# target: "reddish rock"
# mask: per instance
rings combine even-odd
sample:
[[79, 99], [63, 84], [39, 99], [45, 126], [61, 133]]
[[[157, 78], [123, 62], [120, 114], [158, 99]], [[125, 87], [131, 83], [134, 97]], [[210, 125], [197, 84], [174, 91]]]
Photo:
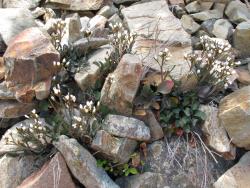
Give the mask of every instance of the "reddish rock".
[[16, 94], [16, 98], [21, 102], [29, 103], [36, 97], [37, 99], [42, 100], [48, 96], [50, 87], [43, 87], [45, 95], [41, 96], [41, 86], [45, 85], [50, 86], [50, 81], [57, 71], [56, 67], [53, 66], [53, 61], [59, 61], [61, 57], [50, 41], [49, 36], [38, 28], [30, 28], [25, 30], [18, 35], [10, 42], [8, 47], [4, 55], [5, 75], [6, 82], [7, 86], [10, 90]]
[[42, 167], [42, 169], [34, 173], [29, 177], [24, 180], [18, 187], [19, 188], [70, 188], [75, 188], [75, 186], [72, 179], [65, 162], [64, 159], [60, 153], [57, 153], [53, 158]]

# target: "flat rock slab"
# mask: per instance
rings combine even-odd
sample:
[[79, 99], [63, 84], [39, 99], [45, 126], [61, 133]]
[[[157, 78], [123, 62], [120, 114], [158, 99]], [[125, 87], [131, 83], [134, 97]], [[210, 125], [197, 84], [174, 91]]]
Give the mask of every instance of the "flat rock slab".
[[146, 141], [150, 140], [151, 136], [150, 135], [150, 130], [144, 123], [144, 122], [137, 119], [131, 117], [127, 117], [119, 115], [113, 115], [109, 114], [104, 120], [104, 122], [102, 128], [111, 134], [119, 137], [123, 137], [132, 139], [140, 141]]
[[137, 33], [138, 36], [134, 45], [133, 50], [137, 52], [143, 60], [145, 64], [155, 69], [159, 70], [158, 64], [154, 61], [153, 57], [158, 54], [160, 50], [162, 50], [167, 47], [170, 51], [172, 53], [172, 57], [169, 61], [168, 65], [165, 66], [165, 70], [169, 70], [172, 69], [173, 65], [177, 65], [172, 73], [175, 78], [179, 78], [186, 73], [188, 69], [188, 65], [184, 59], [184, 54], [191, 52], [191, 40], [190, 36], [182, 27], [180, 20], [175, 17], [169, 9], [167, 2], [164, 0], [160, 0], [158, 1], [146, 2], [138, 4], [133, 5], [121, 10], [125, 22], [128, 26], [129, 30], [133, 33]]
[[50, 161], [43, 165], [43, 166], [40, 170], [35, 172], [30, 176], [23, 181], [22, 184], [17, 187], [18, 188], [42, 188], [46, 185], [47, 188], [73, 188], [77, 187], [74, 184], [64, 159], [60, 153], [57, 153]]

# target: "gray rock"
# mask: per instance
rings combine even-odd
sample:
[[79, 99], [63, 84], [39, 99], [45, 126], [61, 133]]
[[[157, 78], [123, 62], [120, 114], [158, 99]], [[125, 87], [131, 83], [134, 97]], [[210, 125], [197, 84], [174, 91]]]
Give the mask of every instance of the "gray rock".
[[46, 14], [46, 9], [42, 7], [38, 7], [32, 11], [32, 14], [34, 18], [37, 18], [42, 16]]
[[243, 3], [239, 1], [231, 1], [226, 8], [225, 13], [226, 14], [230, 21], [236, 24], [249, 20], [250, 20], [250, 12], [246, 5]]
[[225, 3], [215, 3], [213, 9], [216, 9], [222, 12], [224, 12], [226, 5]]
[[108, 58], [112, 50], [112, 47], [109, 45], [104, 45], [89, 55], [89, 57], [87, 61], [88, 66], [86, 67], [81, 68], [75, 75], [74, 78], [76, 82], [83, 92], [84, 91], [88, 88], [93, 87], [94, 87], [96, 83], [99, 79], [103, 79], [103, 72], [101, 71], [101, 67], [96, 64], [101, 62], [105, 67], [106, 62], [106, 58]]
[[39, 160], [37, 156], [29, 155], [19, 156], [15, 156], [5, 155], [0, 158], [0, 166], [1, 170], [0, 177], [1, 181], [0, 182], [0, 187], [3, 188], [15, 188], [22, 183], [22, 181], [30, 175], [35, 171], [38, 170], [42, 163], [41, 159]]
[[107, 18], [107, 19], [111, 17], [113, 15], [118, 12], [118, 10], [114, 5], [108, 6], [110, 5], [107, 5], [103, 7], [99, 10], [97, 14], [100, 15], [101, 15]]
[[194, 1], [185, 6], [185, 8], [188, 13], [196, 13], [201, 11], [202, 9], [201, 10], [201, 5], [199, 1]]
[[9, 91], [6, 85], [5, 81], [4, 81], [0, 83], [0, 100], [13, 99], [15, 99], [15, 96], [13, 92]]
[[212, 34], [218, 38], [227, 39], [228, 39], [232, 36], [233, 32], [233, 26], [228, 20], [224, 19], [218, 19], [220, 20], [216, 20], [213, 27]]
[[0, 53], [4, 53], [7, 47], [0, 33]]
[[101, 15], [96, 15], [92, 18], [91, 18], [88, 24], [88, 29], [92, 32], [92, 36], [94, 36], [98, 37], [103, 35], [105, 29], [104, 29], [106, 24], [108, 20], [107, 18]]
[[80, 18], [81, 26], [81, 31], [85, 31], [87, 29], [89, 21], [90, 21], [90, 18], [86, 16]]
[[214, 37], [214, 36], [212, 32], [214, 28], [214, 25], [216, 21], [216, 19], [211, 19], [204, 21], [201, 25], [201, 27], [205, 32], [209, 34], [209, 36]]
[[136, 2], [141, 0], [113, 0], [114, 3], [119, 4], [125, 3], [128, 2]]
[[113, 25], [121, 23], [122, 24], [123, 23], [121, 18], [120, 18], [118, 14], [115, 14], [108, 19], [108, 23]]
[[95, 136], [91, 145], [91, 148], [99, 152], [97, 153], [100, 154], [99, 151], [103, 157], [122, 164], [128, 162], [132, 153], [133, 153], [137, 145], [137, 141], [126, 138], [123, 138], [115, 137], [103, 130], [99, 130]]
[[168, 181], [169, 181], [167, 176], [159, 173], [144, 172], [146, 173], [130, 176], [131, 177], [126, 177], [118, 178], [116, 181], [117, 184], [122, 188], [164, 188], [169, 186]]
[[246, 22], [243, 22], [239, 24], [238, 25], [235, 30], [235, 31], [233, 35], [233, 46], [237, 49], [238, 49], [242, 58], [249, 57], [250, 57], [250, 45], [249, 41], [250, 37], [250, 21]]
[[67, 136], [61, 135], [58, 140], [52, 144], [60, 151], [64, 158], [70, 170], [75, 178], [86, 187], [105, 188], [118, 188], [120, 187], [113, 182], [102, 168], [98, 168], [96, 163], [97, 163], [96, 159], [84, 148], [74, 139], [69, 139]]
[[4, 42], [8, 45], [11, 39], [13, 38], [22, 31], [28, 28], [36, 26], [36, 24], [34, 19], [31, 13], [28, 9], [16, 8], [8, 8], [4, 9], [0, 9], [0, 35], [1, 35]]
[[183, 54], [191, 52], [191, 40], [190, 36], [182, 27], [180, 20], [175, 17], [169, 9], [168, 5], [165, 0], [159, 0], [161, 1], [144, 2], [130, 6], [121, 10], [124, 17], [124, 20], [128, 27], [130, 32], [139, 34], [132, 49], [138, 53], [141, 60], [143, 60], [144, 64], [154, 69], [159, 70], [159, 67], [153, 58], [157, 53], [165, 48], [169, 48], [169, 49], [172, 54], [172, 58], [168, 62], [168, 64], [164, 66], [164, 70], [169, 71], [175, 64], [175, 67], [171, 73], [171, 75], [174, 79], [178, 79], [182, 77], [187, 71], [189, 66], [184, 60]]
[[185, 30], [187, 32], [190, 34], [192, 34], [199, 30], [200, 26], [199, 24], [195, 22], [191, 16], [187, 15], [183, 15], [181, 18], [182, 26]]
[[108, 114], [104, 120], [102, 128], [109, 133], [115, 136], [128, 138], [140, 141], [146, 141], [150, 140], [151, 136], [150, 135], [150, 129], [141, 121], [137, 119], [131, 117], [127, 117], [119, 115], [112, 115], [110, 114], [109, 116]]
[[30, 9], [38, 7], [41, 0], [3, 0], [3, 8], [25, 8]]
[[222, 12], [218, 10], [214, 9], [215, 10], [210, 10], [204, 11], [197, 13], [191, 14], [191, 15], [195, 20], [200, 21], [205, 21], [211, 19], [219, 19], [223, 17], [223, 12]]
[[214, 3], [215, 2], [208, 2], [200, 1], [200, 3], [202, 11], [207, 10], [209, 10], [213, 7]]

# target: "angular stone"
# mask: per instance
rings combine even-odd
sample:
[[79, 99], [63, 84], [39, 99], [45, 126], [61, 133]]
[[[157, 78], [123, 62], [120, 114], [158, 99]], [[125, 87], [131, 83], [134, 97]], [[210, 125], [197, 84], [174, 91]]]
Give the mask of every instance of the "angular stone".
[[[24, 150], [20, 150], [20, 147], [16, 145], [7, 143], [9, 142], [6, 141], [9, 140], [11, 141], [12, 139], [13, 138], [16, 142], [17, 141], [22, 139], [18, 133], [17, 132], [16, 128], [19, 128], [24, 127], [29, 128], [30, 124], [34, 124], [34, 121], [30, 120], [31, 119], [27, 119], [17, 123], [14, 125], [9, 129], [8, 129], [2, 137], [0, 141], [0, 155], [8, 154], [9, 153], [20, 154], [24, 153]], [[41, 118], [38, 120], [42, 122], [42, 126], [49, 126], [45, 121], [45, 120]], [[30, 144], [31, 148], [32, 148], [36, 149], [38, 145]], [[12, 136], [12, 137], [11, 139], [11, 134]]]
[[250, 85], [250, 74], [249, 70], [244, 69], [240, 68], [238, 68], [237, 67], [236, 72], [238, 76], [237, 80], [241, 83], [243, 84]]
[[118, 12], [118, 10], [113, 4], [112, 6], [106, 5], [107, 6], [101, 7], [103, 8], [99, 10], [97, 14], [105, 17], [108, 19], [109, 18], [113, 15]]
[[219, 119], [221, 123], [222, 126], [224, 126], [230, 137], [232, 141], [237, 147], [243, 147], [247, 149], [250, 149], [250, 99], [250, 86], [248, 86], [240, 89], [228, 95], [221, 100], [219, 108]]
[[239, 1], [231, 1], [226, 8], [225, 13], [231, 22], [235, 23], [236, 24], [246, 21], [250, 20], [250, 13], [249, 8], [247, 8], [246, 4], [243, 3]]
[[172, 57], [164, 67], [165, 71], [173, 69], [174, 64], [175, 67], [171, 74], [176, 80], [186, 74], [189, 66], [184, 59], [183, 54], [191, 52], [191, 40], [190, 36], [182, 27], [180, 20], [175, 17], [169, 9], [168, 5], [165, 0], [159, 0], [161, 1], [144, 2], [130, 6], [121, 10], [124, 17], [124, 20], [128, 27], [131, 33], [137, 33], [138, 36], [132, 49], [139, 54], [145, 65], [158, 70], [160, 69], [158, 65], [155, 61], [153, 57], [157, 54], [163, 49], [168, 48], [172, 54]]
[[185, 30], [187, 32], [190, 34], [192, 34], [199, 30], [200, 26], [199, 24], [195, 22], [191, 16], [187, 15], [183, 15], [181, 18], [182, 26]]
[[145, 172], [142, 174], [135, 175], [128, 177], [117, 178], [116, 183], [122, 188], [163, 188], [168, 187], [168, 177], [165, 175], [160, 174], [160, 173]]
[[200, 3], [202, 11], [206, 10], [210, 10], [213, 6], [214, 2], [206, 2], [200, 1]]
[[213, 187], [216, 188], [245, 188], [249, 187], [250, 181], [250, 177], [249, 179], [250, 173], [249, 175], [250, 169], [250, 152], [247, 152], [239, 161], [238, 163], [228, 170], [214, 183]]
[[196, 13], [201, 11], [202, 9], [201, 10], [201, 5], [199, 1], [194, 1], [185, 6], [185, 8], [188, 13]]
[[185, 4], [184, 0], [169, 0], [170, 5], [179, 5], [183, 6]]
[[39, 7], [39, 4], [41, 0], [3, 0], [3, 8], [25, 8], [29, 9], [36, 8], [38, 5]]
[[203, 22], [202, 21], [201, 27], [203, 29], [199, 31], [206, 31], [204, 32], [208, 33], [209, 36], [213, 37], [214, 36], [212, 32], [213, 32], [214, 26], [215, 23], [217, 19], [211, 19], [207, 20]]
[[4, 9], [0, 9], [0, 34], [5, 44], [8, 45], [11, 39], [24, 30], [31, 27], [35, 27], [36, 25], [35, 21], [31, 13], [28, 9], [16, 8], [8, 8]]
[[5, 74], [5, 72], [4, 61], [2, 57], [0, 57], [0, 80], [2, 80], [4, 78]]
[[120, 187], [113, 182], [102, 168], [98, 168], [96, 159], [84, 148], [74, 139], [69, 139], [67, 136], [61, 135], [57, 141], [52, 144], [60, 151], [64, 158], [71, 172], [76, 179], [86, 187], [105, 188], [118, 188]]
[[137, 145], [137, 141], [126, 138], [121, 138], [115, 137], [103, 130], [99, 130], [96, 134], [91, 145], [91, 148], [97, 151], [101, 153], [104, 157], [122, 164], [128, 162], [132, 153], [133, 153]]
[[97, 15], [92, 18], [90, 20], [88, 24], [88, 28], [91, 32], [92, 30], [93, 36], [96, 36], [101, 35], [101, 34], [104, 30], [107, 20], [107, 18], [101, 15]]
[[113, 0], [114, 3], [119, 4], [125, 3], [128, 2], [136, 2], [141, 0]]
[[38, 7], [32, 11], [32, 14], [34, 18], [37, 18], [46, 14], [46, 9], [42, 7]]
[[236, 150], [234, 146], [231, 146], [231, 143], [227, 135], [227, 133], [224, 127], [219, 123], [218, 114], [218, 110], [216, 107], [201, 105], [200, 110], [206, 113], [206, 119], [202, 127], [203, 134], [205, 135], [207, 142], [208, 145], [217, 152], [223, 155], [225, 158], [233, 160], [235, 158]]
[[81, 68], [79, 72], [75, 74], [74, 78], [79, 87], [84, 91], [88, 88], [94, 87], [96, 83], [99, 79], [103, 79], [103, 72], [101, 72], [101, 67], [94, 63], [101, 62], [102, 62], [105, 67], [106, 60], [104, 59], [109, 57], [108, 56], [107, 54], [110, 54], [112, 50], [112, 47], [109, 45], [104, 45], [89, 55], [89, 57], [87, 61], [88, 66], [86, 67]]
[[26, 178], [35, 171], [42, 165], [42, 161], [37, 158], [38, 157], [34, 155], [14, 156], [9, 155], [5, 155], [0, 158], [0, 166], [1, 170], [0, 177], [1, 181], [0, 182], [0, 187], [3, 188], [15, 188]]
[[24, 104], [26, 103], [21, 103], [15, 100], [0, 100], [0, 118], [15, 118], [20, 117], [31, 112], [36, 106], [36, 104], [34, 103]]
[[46, 0], [46, 5], [49, 7], [53, 9], [62, 9], [67, 10], [80, 11], [93, 10], [97, 10], [102, 6], [103, 2], [103, 0], [48, 0], [47, 2]]
[[0, 33], [0, 53], [4, 53], [7, 47]]
[[220, 10], [213, 9], [215, 10], [211, 10], [203, 11], [198, 13], [192, 14], [191, 15], [195, 20], [200, 21], [205, 21], [211, 19], [219, 19], [223, 17], [223, 12], [218, 11]]
[[118, 14], [115, 14], [109, 18], [108, 23], [113, 25], [118, 24], [120, 24], [121, 23], [122, 25], [122, 21]]
[[[58, 70], [53, 64], [54, 61], [58, 62], [60, 58], [59, 54], [50, 41], [50, 38], [45, 34], [38, 28], [29, 28], [24, 31], [15, 37], [10, 43], [4, 55], [5, 71], [5, 76], [6, 84], [10, 91], [14, 92], [17, 99], [22, 102], [31, 102], [35, 96], [39, 100], [46, 98], [49, 93], [51, 80]], [[41, 88], [47, 89], [43, 92], [47, 93], [47, 95], [41, 98]]]
[[218, 19], [220, 20], [216, 20], [213, 26], [213, 28], [212, 33], [215, 37], [224, 39], [228, 39], [232, 36], [234, 27], [233, 26], [228, 20], [224, 19]]
[[224, 12], [226, 5], [225, 3], [215, 3], [213, 9], [216, 9], [222, 12]]
[[43, 166], [40, 170], [35, 172], [30, 176], [23, 181], [17, 188], [44, 188], [44, 186], [48, 187], [48, 188], [52, 187], [69, 188], [73, 188], [77, 187], [74, 184], [64, 159], [60, 153], [57, 153], [50, 161], [43, 165]]
[[150, 130], [144, 123], [144, 122], [137, 119], [131, 117], [127, 117], [119, 115], [112, 115], [110, 114], [109, 116], [108, 114], [104, 120], [102, 128], [109, 133], [115, 136], [128, 138], [140, 141], [146, 141], [150, 140], [151, 136], [150, 135]]
[[90, 21], [90, 18], [86, 16], [80, 18], [81, 26], [81, 31], [85, 31], [87, 29], [89, 21]]
[[143, 71], [143, 67], [141, 62], [137, 55], [125, 54], [122, 58], [114, 72], [108, 75], [105, 82], [101, 92], [101, 97], [100, 99], [101, 103], [107, 106], [111, 109], [113, 109], [123, 114], [132, 114], [132, 103], [134, 99], [138, 89]]
[[16, 99], [15, 98], [14, 92], [13, 94], [11, 91], [9, 91], [6, 85], [5, 81], [4, 81], [0, 83], [0, 100], [12, 99]]
[[250, 21], [246, 22], [243, 22], [237, 25], [237, 26], [233, 35], [233, 46], [237, 49], [238, 49], [242, 58], [246, 57], [250, 57], [250, 45], [249, 41], [250, 35]]

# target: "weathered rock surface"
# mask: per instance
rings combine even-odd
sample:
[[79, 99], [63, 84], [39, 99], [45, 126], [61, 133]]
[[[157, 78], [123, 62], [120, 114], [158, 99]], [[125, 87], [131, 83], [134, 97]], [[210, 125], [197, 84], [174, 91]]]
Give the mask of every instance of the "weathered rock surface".
[[59, 62], [60, 56], [58, 52], [54, 47], [47, 36], [38, 28], [33, 27], [25, 30], [18, 35], [10, 42], [8, 47], [4, 55], [5, 71], [5, 76], [6, 84], [10, 91], [14, 92], [17, 100], [21, 102], [31, 102], [35, 98], [41, 100], [45, 98], [49, 95], [50, 89], [51, 80], [58, 70], [53, 64], [53, 61]]
[[35, 27], [36, 25], [35, 21], [31, 13], [28, 9], [16, 8], [8, 8], [4, 9], [0, 9], [0, 34], [5, 44], [8, 45], [11, 39], [24, 30], [31, 27]]
[[17, 188], [42, 188], [46, 187], [51, 188], [53, 187], [58, 188], [75, 188], [75, 186], [71, 177], [64, 159], [60, 153], [57, 153], [50, 161], [43, 165], [43, 166], [40, 170], [35, 172], [30, 176], [23, 181]]
[[250, 74], [249, 70], [244, 69], [240, 68], [237, 68], [236, 70], [237, 76], [238, 74], [237, 79], [238, 81], [243, 84], [250, 85]]
[[118, 10], [114, 5], [108, 6], [110, 5], [105, 5], [107, 6], [101, 7], [103, 8], [99, 10], [97, 14], [97, 15], [101, 15], [107, 18], [107, 19], [111, 17], [113, 15], [118, 12]]
[[132, 114], [132, 103], [134, 99], [138, 89], [143, 71], [143, 67], [141, 61], [138, 57], [137, 55], [125, 54], [122, 58], [118, 65], [116, 69], [113, 73], [109, 74], [107, 78], [101, 92], [101, 96], [100, 100], [102, 104], [107, 105], [110, 109], [114, 109], [118, 112], [125, 114]]
[[47, 1], [46, 2], [47, 6], [52, 8], [55, 9], [62, 9], [69, 10], [80, 11], [93, 10], [97, 10], [102, 6], [103, 2], [103, 0], [49, 0]]
[[199, 24], [195, 22], [191, 16], [187, 15], [183, 15], [181, 18], [182, 26], [185, 30], [187, 32], [190, 34], [192, 34], [199, 30], [200, 26]]
[[137, 119], [131, 117], [127, 117], [119, 115], [113, 115], [109, 114], [111, 115], [107, 115], [103, 123], [103, 124], [102, 128], [106, 131], [111, 134], [119, 137], [123, 137], [132, 139], [140, 141], [146, 141], [150, 140], [150, 131], [148, 127], [141, 121]]
[[97, 151], [101, 152], [101, 153], [103, 156], [104, 157], [112, 160], [122, 164], [128, 162], [130, 158], [130, 156], [134, 151], [137, 145], [137, 141], [126, 138], [121, 138], [115, 137], [103, 130], [99, 130], [101, 131], [98, 131], [91, 145], [91, 148]]
[[21, 103], [15, 100], [0, 100], [0, 118], [15, 118], [20, 117], [31, 112], [36, 106], [36, 104], [34, 103], [24, 104], [26, 103]]
[[194, 1], [190, 3], [185, 6], [186, 11], [189, 13], [196, 13], [201, 11], [202, 10], [201, 5], [199, 1]]
[[169, 61], [164, 67], [164, 70], [169, 70], [173, 68], [173, 65], [176, 65], [174, 69], [171, 74], [175, 79], [183, 76], [187, 71], [189, 66], [184, 59], [183, 54], [191, 52], [191, 40], [190, 36], [182, 27], [180, 20], [175, 17], [170, 10], [165, 0], [159, 0], [161, 1], [144, 2], [122, 9], [122, 13], [124, 17], [124, 20], [128, 27], [131, 33], [137, 33], [139, 37], [137, 37], [136, 41], [132, 49], [137, 52], [140, 56], [144, 63], [152, 68], [159, 70], [159, 67], [153, 58], [155, 54], [167, 47], [170, 51], [172, 53], [172, 57]]
[[0, 100], [2, 100], [15, 99], [15, 97], [14, 93], [13, 93], [10, 91], [8, 89], [6, 85], [5, 81], [4, 81], [0, 83]]
[[121, 4], [127, 2], [136, 2], [140, 0], [113, 0], [113, 2], [117, 4]]
[[0, 57], [0, 80], [2, 80], [4, 78], [5, 72], [4, 62], [2, 57]]
[[202, 127], [203, 135], [204, 133], [207, 140], [208, 147], [209, 146], [217, 152], [223, 155], [225, 158], [230, 159], [234, 159], [235, 157], [236, 151], [235, 147], [232, 146], [230, 141], [227, 135], [227, 133], [224, 127], [220, 125], [218, 117], [218, 110], [216, 107], [201, 105], [200, 110], [206, 113], [206, 119]]
[[113, 182], [102, 168], [98, 168], [96, 163], [97, 163], [96, 159], [84, 148], [74, 139], [70, 139], [66, 136], [62, 135], [63, 136], [60, 136], [58, 141], [53, 143], [56, 148], [60, 151], [64, 158], [71, 172], [77, 180], [85, 186], [85, 187], [106, 188], [118, 188], [120, 187]]
[[218, 38], [227, 39], [229, 39], [231, 35], [232, 37], [233, 31], [233, 26], [228, 20], [224, 19], [218, 19], [220, 20], [216, 20], [213, 26], [212, 34]]
[[101, 70], [101, 67], [94, 63], [97, 62], [101, 62], [105, 66], [106, 61], [104, 60], [109, 56], [106, 54], [110, 54], [112, 50], [112, 47], [109, 45], [104, 45], [89, 55], [89, 60], [88, 58], [87, 62], [89, 66], [79, 69], [81, 70], [77, 73], [76, 73], [74, 78], [79, 87], [84, 91], [88, 88], [93, 87], [94, 87], [97, 81], [103, 77]]
[[95, 36], [99, 36], [103, 33], [105, 26], [106, 23], [108, 19], [105, 17], [101, 15], [97, 15], [92, 18], [90, 20], [88, 24], [88, 28], [93, 34], [91, 35]]
[[245, 188], [249, 187], [250, 181], [249, 175], [250, 167], [250, 152], [247, 152], [239, 161], [238, 163], [228, 170], [215, 182], [213, 187], [216, 188]]
[[250, 37], [250, 21], [246, 22], [243, 22], [237, 25], [237, 26], [233, 35], [233, 43], [234, 47], [240, 51], [240, 56], [243, 57], [250, 57], [250, 45], [249, 41]]
[[226, 8], [225, 13], [231, 22], [235, 23], [236, 24], [249, 20], [250, 20], [250, 12], [246, 5], [246, 4], [243, 3], [239, 1], [231, 1]]
[[3, 8], [28, 8], [26, 9], [36, 8], [39, 4], [41, 0], [3, 0]]
[[28, 155], [22, 156], [16, 156], [16, 157], [8, 155], [5, 155], [0, 158], [0, 166], [1, 170], [0, 177], [1, 181], [0, 182], [0, 187], [3, 188], [15, 188], [26, 178], [35, 171], [41, 166], [42, 162], [37, 159], [37, 156]]
[[223, 12], [222, 12], [218, 10], [214, 9], [215, 10], [210, 10], [204, 11], [197, 13], [191, 14], [191, 15], [195, 20], [200, 21], [205, 21], [211, 19], [219, 19], [223, 17]]
[[250, 149], [250, 86], [247, 86], [232, 93], [223, 98], [220, 103], [219, 110], [219, 118], [222, 126], [224, 126], [230, 137], [233, 143], [238, 147], [243, 147], [247, 149]]

